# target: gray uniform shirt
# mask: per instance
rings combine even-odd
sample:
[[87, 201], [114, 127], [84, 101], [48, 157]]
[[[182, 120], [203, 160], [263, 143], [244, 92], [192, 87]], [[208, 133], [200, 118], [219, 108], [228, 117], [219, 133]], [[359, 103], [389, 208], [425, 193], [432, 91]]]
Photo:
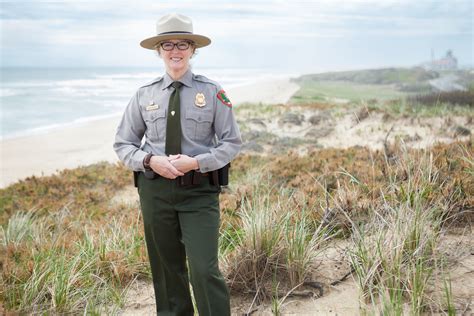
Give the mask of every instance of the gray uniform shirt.
[[[231, 161], [238, 153], [242, 143], [239, 129], [231, 107], [225, 104], [216, 97], [221, 88], [219, 84], [202, 76], [193, 74], [189, 69], [179, 81], [184, 84], [180, 90], [180, 102], [182, 137], [181, 149], [183, 154], [196, 158], [201, 172], [207, 172], [221, 168]], [[143, 160], [148, 153], [152, 153], [156, 155], [165, 155], [166, 126], [168, 111], [169, 98], [174, 89], [171, 85], [174, 80], [166, 73], [164, 77], [160, 77], [139, 88], [127, 106], [117, 130], [113, 147], [119, 158], [127, 167], [135, 171], [144, 171]], [[204, 94], [204, 107], [202, 100]]]

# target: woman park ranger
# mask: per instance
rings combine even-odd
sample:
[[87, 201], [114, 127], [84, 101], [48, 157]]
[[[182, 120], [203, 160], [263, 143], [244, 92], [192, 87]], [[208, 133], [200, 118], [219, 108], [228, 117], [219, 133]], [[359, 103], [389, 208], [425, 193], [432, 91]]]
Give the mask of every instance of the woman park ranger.
[[126, 108], [116, 133], [114, 148], [120, 160], [134, 172], [135, 184], [138, 190], [143, 218], [146, 243], [152, 274], [158, 315], [194, 315], [190, 292], [189, 281], [190, 279], [199, 315], [230, 315], [229, 293], [218, 266], [219, 195], [220, 185], [226, 184], [228, 165], [241, 148], [241, 137], [232, 109], [232, 104], [219, 84], [203, 76], [192, 73], [189, 63], [197, 48], [205, 47], [211, 43], [209, 37], [194, 34], [191, 18], [178, 14], [170, 14], [159, 19], [157, 23], [157, 35], [144, 40], [139, 44], [144, 48], [157, 51], [164, 63], [166, 73], [138, 89]]

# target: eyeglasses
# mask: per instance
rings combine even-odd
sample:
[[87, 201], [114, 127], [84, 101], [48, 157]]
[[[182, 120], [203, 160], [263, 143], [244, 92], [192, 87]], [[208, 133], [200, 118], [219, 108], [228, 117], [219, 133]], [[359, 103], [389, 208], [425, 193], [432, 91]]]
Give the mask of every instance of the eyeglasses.
[[187, 50], [190, 46], [192, 43], [193, 42], [185, 41], [181, 41], [176, 43], [170, 42], [162, 42], [158, 44], [163, 50], [167, 51], [171, 51], [175, 48], [173, 47], [177, 47], [178, 50]]

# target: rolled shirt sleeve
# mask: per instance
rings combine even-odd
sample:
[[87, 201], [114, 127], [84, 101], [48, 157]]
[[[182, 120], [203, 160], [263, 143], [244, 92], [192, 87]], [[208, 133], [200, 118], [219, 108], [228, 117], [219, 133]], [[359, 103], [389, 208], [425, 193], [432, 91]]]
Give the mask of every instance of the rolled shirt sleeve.
[[125, 110], [116, 132], [115, 141], [113, 147], [119, 159], [130, 169], [136, 171], [144, 171], [143, 160], [147, 153], [141, 149], [141, 142], [145, 132], [146, 126], [141, 113], [139, 103], [139, 91], [137, 91], [130, 101]]
[[207, 172], [222, 168], [230, 162], [238, 153], [242, 145], [241, 135], [231, 106], [226, 105], [217, 98], [217, 92], [223, 89], [218, 85], [214, 100], [215, 104], [214, 128], [217, 139], [217, 144], [214, 148], [210, 148], [208, 153], [205, 153], [195, 156], [198, 162], [200, 171], [203, 172]]

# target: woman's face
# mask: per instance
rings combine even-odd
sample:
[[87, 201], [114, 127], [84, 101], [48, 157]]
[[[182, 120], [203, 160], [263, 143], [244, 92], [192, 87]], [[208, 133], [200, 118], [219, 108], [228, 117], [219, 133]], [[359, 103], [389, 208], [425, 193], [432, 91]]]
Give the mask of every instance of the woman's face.
[[194, 48], [191, 43], [188, 48], [183, 50], [179, 49], [175, 44], [171, 50], [167, 50], [163, 49], [163, 46], [172, 46], [168, 43], [178, 44], [179, 43], [184, 46], [182, 42], [190, 42], [188, 41], [175, 39], [177, 40], [168, 40], [159, 44], [159, 51], [160, 55], [164, 61], [167, 72], [172, 73], [183, 73], [188, 70], [189, 66], [189, 61], [193, 54]]

